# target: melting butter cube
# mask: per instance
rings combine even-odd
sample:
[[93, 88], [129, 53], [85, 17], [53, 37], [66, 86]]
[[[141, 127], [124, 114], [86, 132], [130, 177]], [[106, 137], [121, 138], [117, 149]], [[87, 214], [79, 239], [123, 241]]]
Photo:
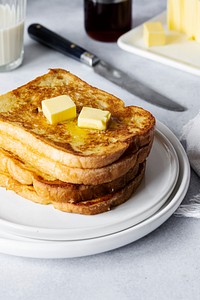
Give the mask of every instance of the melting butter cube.
[[83, 107], [80, 114], [78, 118], [78, 126], [84, 128], [96, 129], [101, 130], [106, 130], [109, 119], [110, 121], [111, 113], [108, 111], [106, 111], [99, 109], [88, 107]]
[[145, 43], [148, 47], [153, 46], [160, 46], [165, 44], [166, 43], [166, 39], [164, 30], [163, 26], [161, 22], [145, 22], [143, 26], [143, 35]]
[[56, 97], [45, 100], [42, 101], [42, 109], [43, 113], [48, 120], [51, 124], [55, 124], [66, 120], [71, 119], [76, 117], [76, 108], [75, 104], [69, 96], [65, 95], [61, 95]]

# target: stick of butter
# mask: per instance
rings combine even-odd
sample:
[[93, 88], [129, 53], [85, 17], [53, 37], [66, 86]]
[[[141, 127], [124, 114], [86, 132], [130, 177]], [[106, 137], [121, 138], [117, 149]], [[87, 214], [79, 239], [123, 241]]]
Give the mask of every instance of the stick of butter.
[[110, 121], [111, 113], [108, 111], [106, 111], [99, 109], [88, 107], [83, 107], [78, 118], [78, 126], [84, 128], [96, 129], [101, 130], [106, 130], [109, 119]]
[[145, 43], [148, 47], [153, 46], [158, 46], [163, 45], [166, 43], [166, 39], [164, 29], [161, 22], [145, 22], [143, 26], [143, 35]]
[[183, 31], [183, 27], [184, 25], [183, 21], [184, 7], [184, 0], [168, 0], [167, 3], [167, 21], [168, 29], [178, 31]]
[[198, 40], [199, 29], [198, 25], [200, 16], [199, 13], [200, 1], [198, 0], [168, 0], [167, 3], [167, 19], [168, 29], [184, 33], [187, 35], [188, 39], [194, 39]]
[[71, 119], [76, 117], [76, 106], [75, 104], [69, 96], [65, 95], [61, 95], [56, 97], [45, 100], [42, 101], [42, 109], [43, 113], [48, 120], [51, 124], [55, 124], [66, 120]]

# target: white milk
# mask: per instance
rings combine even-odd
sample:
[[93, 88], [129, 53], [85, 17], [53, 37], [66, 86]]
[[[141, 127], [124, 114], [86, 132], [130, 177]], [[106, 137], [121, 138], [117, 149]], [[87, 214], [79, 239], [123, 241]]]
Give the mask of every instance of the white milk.
[[16, 61], [18, 59], [22, 56], [23, 50], [24, 25], [24, 21], [21, 21], [21, 16], [20, 12], [15, 9], [14, 8], [7, 5], [0, 5], [0, 66], [6, 65]]

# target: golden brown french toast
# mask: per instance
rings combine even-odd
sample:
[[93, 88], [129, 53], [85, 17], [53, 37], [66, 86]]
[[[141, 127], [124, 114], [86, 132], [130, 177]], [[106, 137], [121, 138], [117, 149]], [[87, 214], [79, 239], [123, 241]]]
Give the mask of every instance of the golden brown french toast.
[[[146, 161], [152, 146], [154, 135], [155, 118], [147, 111], [139, 107], [133, 106], [125, 107], [124, 102], [113, 95], [93, 87], [74, 75], [62, 69], [52, 69], [46, 74], [0, 97], [0, 186], [7, 188], [24, 197], [38, 203], [45, 204], [51, 203], [56, 208], [63, 211], [84, 214], [97, 214], [108, 210], [128, 200], [141, 182], [145, 172]], [[55, 124], [50, 124], [41, 109], [41, 101], [61, 95], [68, 95], [76, 105], [77, 114], [75, 118]], [[111, 117], [106, 130], [87, 129], [78, 127], [77, 119], [82, 107], [91, 107], [109, 111]]]
[[[95, 185], [100, 184], [111, 181], [127, 173], [129, 169], [135, 166], [135, 164], [142, 162], [146, 159], [149, 154], [152, 145], [152, 141], [135, 152], [129, 151], [128, 150], [116, 161], [106, 166], [99, 168], [90, 169], [76, 168], [72, 168], [60, 163], [54, 161], [49, 159], [44, 156], [40, 156], [33, 152], [30, 154], [27, 146], [5, 134], [0, 133], [0, 146], [5, 149], [18, 156], [18, 161], [25, 162], [26, 167], [25, 168], [29, 170], [28, 166], [38, 174], [44, 174], [41, 176], [51, 181], [51, 177], [65, 182], [77, 184], [86, 184]], [[13, 162], [14, 161], [8, 163], [11, 164], [14, 172]], [[13, 177], [20, 181], [20, 180], [16, 178], [17, 174], [16, 175], [12, 174]], [[16, 160], [15, 161], [19, 168], [19, 166]], [[8, 168], [11, 170], [11, 167]]]
[[116, 192], [110, 193], [92, 200], [84, 201], [76, 203], [72, 203], [63, 201], [57, 202], [59, 201], [51, 201], [48, 199], [39, 196], [35, 191], [33, 186], [25, 185], [20, 183], [14, 179], [7, 173], [0, 172], [0, 186], [2, 186], [9, 190], [13, 191], [19, 195], [34, 202], [41, 204], [52, 204], [55, 208], [65, 212], [75, 213], [88, 215], [92, 215], [108, 211], [114, 207], [119, 205], [123, 203], [128, 200], [140, 184], [144, 176], [145, 172], [145, 163], [140, 165], [139, 169], [135, 177], [130, 181], [121, 189]]
[[[127, 172], [127, 173], [112, 181], [107, 183], [97, 185], [69, 184], [71, 183], [62, 182], [58, 180], [52, 181], [46, 181], [41, 178], [33, 178], [33, 187], [37, 194], [41, 197], [47, 199], [52, 202], [67, 203], [76, 203], [86, 201], [104, 196], [111, 193], [114, 193], [123, 188], [131, 181], [135, 178], [141, 165], [141, 164], [137, 164]], [[145, 164], [145, 160], [144, 162], [142, 164]]]
[[[38, 159], [40, 166], [41, 173], [48, 169], [48, 174], [64, 181], [69, 181], [70, 174], [63, 178], [60, 173], [65, 172], [62, 168], [80, 169], [98, 169], [116, 162], [130, 146], [134, 152], [152, 141], [154, 129], [155, 121], [154, 117], [148, 112], [142, 108], [133, 106], [125, 107], [123, 101], [108, 93], [91, 86], [74, 75], [62, 69], [52, 69], [46, 74], [6, 94], [0, 96], [0, 135], [1, 137], [0, 146], [6, 150], [10, 151], [22, 158], [25, 156], [25, 160], [30, 163], [33, 167], [38, 168]], [[107, 110], [111, 113], [111, 120], [106, 131], [79, 128], [77, 125], [77, 118], [55, 125], [49, 124], [41, 111], [41, 101], [53, 97], [64, 94], [69, 95], [76, 105], [78, 114], [83, 106], [87, 106]], [[54, 172], [57, 166], [61, 166], [62, 172], [58, 172]], [[79, 173], [72, 172], [75, 178], [80, 177]], [[7, 143], [2, 140], [6, 137]]]
[[[146, 160], [151, 148], [151, 144], [143, 147], [135, 153], [129, 156], [125, 156], [115, 163], [99, 169], [88, 169], [88, 172], [92, 172], [91, 178], [92, 184], [75, 184], [68, 182], [64, 182], [54, 177], [52, 177], [45, 173], [40, 172], [39, 170], [33, 167], [25, 161], [5, 150], [0, 147], [0, 172], [8, 173], [11, 177], [22, 184], [30, 185], [34, 185], [35, 189], [41, 196], [54, 195], [60, 199], [62, 199], [67, 196], [71, 200], [78, 200], [84, 197], [89, 198], [88, 195], [97, 193], [97, 191], [112, 189], [117, 189], [117, 185], [126, 178], [128, 173], [132, 174], [139, 164]], [[86, 172], [86, 168], [82, 174], [80, 168], [80, 173], [84, 179], [84, 175], [89, 178], [89, 176]], [[100, 182], [100, 176], [102, 182], [94, 184], [97, 180], [97, 174]], [[92, 175], [95, 176], [93, 179]]]
[[92, 199], [111, 193], [115, 192], [123, 188], [129, 181], [133, 180], [137, 173], [140, 165], [145, 163], [145, 160], [147, 152], [141, 152], [140, 159], [138, 159], [136, 164], [131, 168], [123, 175], [120, 174], [120, 176], [112, 181], [101, 184], [94, 185], [74, 184], [62, 181], [48, 177], [48, 175], [41, 173], [10, 153], [0, 148], [0, 172], [6, 173], [10, 175], [13, 179], [24, 185], [34, 186], [33, 187], [37, 194], [41, 197], [47, 199], [52, 202], [52, 201], [59, 202], [78, 202]]

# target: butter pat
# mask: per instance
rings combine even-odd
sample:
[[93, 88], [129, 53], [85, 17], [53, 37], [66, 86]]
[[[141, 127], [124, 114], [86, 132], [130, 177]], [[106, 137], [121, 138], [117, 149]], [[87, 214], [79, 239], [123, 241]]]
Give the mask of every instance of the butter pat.
[[106, 130], [109, 119], [110, 121], [111, 113], [108, 111], [106, 111], [99, 109], [88, 107], [83, 107], [80, 114], [78, 118], [78, 126], [84, 128], [96, 129], [101, 130]]
[[56, 97], [45, 100], [42, 101], [42, 109], [43, 113], [48, 120], [51, 124], [55, 124], [66, 120], [71, 119], [76, 117], [76, 107], [74, 103], [70, 97], [66, 95], [62, 95]]
[[166, 43], [166, 39], [164, 29], [161, 22], [145, 22], [143, 26], [143, 35], [145, 43], [148, 47], [155, 46], [160, 46], [165, 44]]

